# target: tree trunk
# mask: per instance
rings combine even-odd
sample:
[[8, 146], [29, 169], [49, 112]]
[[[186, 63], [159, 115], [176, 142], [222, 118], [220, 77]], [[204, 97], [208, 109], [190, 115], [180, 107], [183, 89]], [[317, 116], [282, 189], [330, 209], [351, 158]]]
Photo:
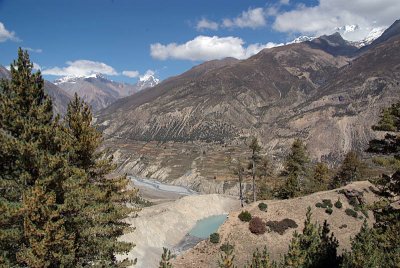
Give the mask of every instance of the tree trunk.
[[239, 172], [239, 194], [241, 207], [243, 207], [243, 200], [242, 185], [242, 174], [240, 170]]
[[255, 176], [256, 175], [255, 172], [256, 174], [255, 169], [256, 171], [255, 162], [254, 156], [253, 154], [252, 161], [252, 167], [253, 183], [253, 202], [256, 202], [256, 191]]

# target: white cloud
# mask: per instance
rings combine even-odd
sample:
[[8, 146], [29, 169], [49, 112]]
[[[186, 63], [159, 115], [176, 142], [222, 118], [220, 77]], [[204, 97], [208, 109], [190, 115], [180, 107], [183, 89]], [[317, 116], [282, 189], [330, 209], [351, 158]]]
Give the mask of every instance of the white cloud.
[[0, 22], [0, 42], [4, 42], [8, 40], [15, 41], [20, 41], [20, 39], [16, 36], [15, 32], [7, 30], [4, 25], [4, 24]]
[[279, 45], [274, 43], [262, 44], [251, 44], [247, 46], [244, 46], [245, 42], [240, 38], [236, 37], [221, 37], [215, 36], [211, 37], [207, 36], [197, 36], [197, 37], [183, 44], [172, 43], [165, 45], [159, 43], [153, 44], [150, 47], [152, 57], [159, 60], [174, 59], [200, 61], [225, 58], [226, 57], [234, 57], [240, 59], [247, 58], [257, 53], [264, 48], [268, 48]]
[[42, 49], [38, 48], [38, 49], [27, 47], [22, 47], [23, 50], [26, 50], [30, 52], [38, 53], [42, 53], [43, 51]]
[[33, 62], [33, 69], [36, 70], [41, 70], [41, 66], [35, 62]]
[[65, 63], [69, 66], [63, 67], [56, 67], [48, 69], [43, 70], [42, 73], [46, 75], [65, 76], [87, 76], [99, 73], [107, 75], [119, 75], [114, 68], [104, 63], [87, 60], [77, 60], [75, 61], [69, 61]]
[[240, 28], [251, 28], [253, 29], [265, 26], [266, 22], [264, 10], [263, 8], [256, 8], [252, 9], [250, 7], [247, 11], [243, 11], [239, 16], [233, 19], [224, 19], [222, 23], [223, 26], [229, 28], [239, 27]]
[[134, 70], [132, 71], [126, 70], [122, 72], [122, 75], [126, 76], [130, 78], [135, 78], [139, 76], [139, 72]]
[[275, 22], [273, 26], [277, 31], [292, 33], [311, 34], [315, 35], [330, 34], [334, 32], [335, 28], [347, 25], [358, 25], [359, 29], [357, 31], [346, 33], [344, 37], [349, 40], [359, 40], [365, 37], [373, 28], [391, 25], [395, 20], [399, 18], [400, 6], [400, 1], [396, 0], [354, 0], [350, 1], [346, 0], [320, 0], [317, 6], [311, 7], [307, 7], [303, 5], [299, 5], [293, 10], [281, 13], [277, 15]]
[[280, 0], [280, 4], [284, 5], [288, 5], [290, 1], [291, 0]]
[[196, 29], [199, 30], [209, 29], [212, 30], [218, 30], [219, 26], [217, 22], [211, 21], [204, 18], [201, 19], [201, 20], [197, 22]]

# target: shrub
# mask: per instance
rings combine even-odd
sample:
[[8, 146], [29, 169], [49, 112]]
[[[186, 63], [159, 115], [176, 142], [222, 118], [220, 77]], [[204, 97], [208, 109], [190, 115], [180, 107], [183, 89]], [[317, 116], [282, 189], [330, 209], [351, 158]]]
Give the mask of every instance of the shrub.
[[349, 200], [349, 204], [353, 206], [354, 207], [358, 206], [359, 204], [357, 198], [353, 196], [354, 197], [350, 197], [348, 198]]
[[333, 211], [332, 208], [328, 208], [324, 211], [328, 214], [331, 215]]
[[342, 204], [340, 200], [339, 199], [334, 203], [336, 204], [334, 204], [336, 208], [341, 209], [343, 205]]
[[368, 210], [363, 206], [360, 207], [360, 211], [363, 215], [364, 213], [364, 215], [367, 219], [368, 217], [369, 219]]
[[324, 206], [324, 208], [331, 208], [333, 207], [332, 203], [330, 199], [323, 199], [322, 202]]
[[249, 225], [249, 230], [252, 231], [250, 232], [258, 235], [260, 234], [264, 234], [266, 230], [266, 227], [261, 218], [257, 217], [254, 217], [250, 220]]
[[347, 228], [347, 224], [341, 224], [343, 225], [339, 226], [339, 229]]
[[228, 243], [225, 243], [220, 246], [220, 250], [226, 253], [229, 252], [229, 251], [234, 249], [234, 246]]
[[319, 202], [314, 205], [318, 208], [323, 208], [324, 205], [321, 203]]
[[239, 219], [244, 222], [249, 222], [252, 218], [251, 214], [247, 211], [242, 211], [238, 216]]
[[258, 204], [258, 208], [262, 211], [267, 211], [268, 205], [262, 202]]
[[271, 229], [271, 231], [279, 233], [281, 236], [287, 229], [292, 228], [297, 228], [298, 226], [294, 220], [286, 218], [280, 221], [269, 221], [265, 224]]
[[210, 242], [214, 244], [215, 244], [219, 243], [220, 237], [219, 233], [212, 233], [210, 236]]
[[349, 216], [356, 218], [357, 218], [358, 214], [357, 212], [352, 209], [349, 208], [345, 210], [345, 213]]

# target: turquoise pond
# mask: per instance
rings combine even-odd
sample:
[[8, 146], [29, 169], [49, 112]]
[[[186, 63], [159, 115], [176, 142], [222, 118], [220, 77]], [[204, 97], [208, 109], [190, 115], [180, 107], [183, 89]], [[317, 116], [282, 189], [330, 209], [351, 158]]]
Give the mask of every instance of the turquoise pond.
[[216, 215], [212, 216], [199, 220], [189, 233], [189, 235], [200, 238], [204, 238], [204, 239], [209, 237], [209, 235], [217, 231], [219, 227], [219, 226], [223, 224], [227, 218], [227, 217], [226, 213], [222, 215]]

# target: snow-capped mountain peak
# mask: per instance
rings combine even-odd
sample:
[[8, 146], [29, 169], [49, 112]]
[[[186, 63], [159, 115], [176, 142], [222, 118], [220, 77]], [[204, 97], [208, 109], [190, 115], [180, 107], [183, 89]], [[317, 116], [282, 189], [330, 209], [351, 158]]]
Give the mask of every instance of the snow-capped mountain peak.
[[54, 84], [59, 85], [65, 83], [75, 83], [79, 80], [81, 80], [91, 78], [107, 79], [103, 74], [99, 73], [94, 73], [89, 75], [83, 76], [72, 76], [74, 75], [62, 77], [58, 79], [54, 80]]
[[286, 43], [287, 46], [289, 44], [300, 43], [308, 41], [311, 41], [317, 37], [304, 36], [300, 36], [296, 38], [292, 41]]
[[375, 40], [380, 37], [387, 28], [388, 27], [376, 27], [369, 31], [368, 35], [364, 38], [361, 40], [357, 41], [353, 41], [351, 42], [354, 46], [359, 47], [359, 48], [370, 44]]
[[349, 33], [354, 32], [360, 29], [361, 28], [357, 25], [343, 25], [345, 26], [337, 27], [335, 28], [335, 32], [336, 31], [342, 34], [342, 35], [345, 34]]
[[145, 73], [147, 74], [144, 75], [139, 77], [139, 81], [137, 83], [138, 89], [140, 90], [145, 88], [152, 87], [156, 86], [161, 81], [152, 74]]

